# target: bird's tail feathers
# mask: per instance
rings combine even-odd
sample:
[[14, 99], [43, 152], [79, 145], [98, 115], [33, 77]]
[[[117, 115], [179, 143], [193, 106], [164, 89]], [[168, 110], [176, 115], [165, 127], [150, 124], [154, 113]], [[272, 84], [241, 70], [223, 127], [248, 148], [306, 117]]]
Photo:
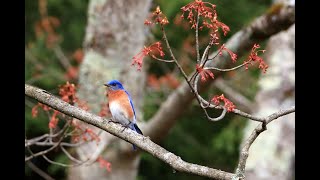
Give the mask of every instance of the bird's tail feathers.
[[142, 135], [143, 135], [142, 131], [141, 131], [137, 125], [138, 124], [134, 124], [134, 129], [135, 127], [136, 132]]

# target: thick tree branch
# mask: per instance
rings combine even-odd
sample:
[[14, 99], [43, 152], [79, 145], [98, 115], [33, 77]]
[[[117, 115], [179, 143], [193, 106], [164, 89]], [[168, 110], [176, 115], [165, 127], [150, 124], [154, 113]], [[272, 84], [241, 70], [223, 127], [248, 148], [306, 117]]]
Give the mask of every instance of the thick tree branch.
[[[286, 29], [295, 22], [295, 7], [283, 5], [277, 12], [269, 12], [257, 18], [248, 26], [233, 35], [226, 44], [226, 47], [238, 55], [238, 59], [240, 59], [244, 53], [252, 47], [254, 43], [258, 43], [265, 40], [274, 34]], [[192, 92], [187, 82], [183, 82], [175, 91], [170, 94], [165, 102], [163, 102], [160, 108], [148, 122], [144, 131], [153, 141], [157, 142], [166, 136], [175, 123], [191, 103], [195, 96]], [[219, 67], [219, 69], [227, 69], [233, 64], [227, 55], [223, 54], [222, 56], [217, 56], [214, 61], [210, 60], [207, 62], [205, 67]], [[221, 71], [216, 71], [214, 80], [209, 80], [204, 83], [199, 83], [199, 92], [205, 91], [210, 84], [221, 75]], [[256, 119], [251, 115], [241, 111], [236, 108], [233, 113], [252, 119]], [[215, 51], [211, 56], [218, 54]], [[261, 121], [258, 117], [256, 120]]]
[[143, 136], [127, 128], [122, 133], [123, 127], [117, 123], [113, 123], [96, 115], [90, 113], [69, 104], [52, 95], [46, 91], [29, 85], [25, 84], [25, 95], [32, 98], [37, 100], [38, 102], [42, 103], [67, 115], [75, 118], [104, 130], [128, 142], [132, 143], [136, 145], [143, 150], [149, 153], [168, 164], [174, 169], [181, 172], [185, 172], [198, 175], [212, 178], [217, 179], [230, 179], [234, 174], [211, 168], [208, 167], [190, 163], [184, 161], [178, 156], [177, 156], [151, 141], [148, 137]]

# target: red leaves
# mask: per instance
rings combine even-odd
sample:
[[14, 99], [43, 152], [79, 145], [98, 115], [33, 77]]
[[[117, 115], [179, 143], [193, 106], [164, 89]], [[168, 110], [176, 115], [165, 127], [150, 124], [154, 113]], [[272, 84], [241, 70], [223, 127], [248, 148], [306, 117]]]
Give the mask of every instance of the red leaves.
[[162, 58], [165, 55], [161, 46], [161, 44], [160, 42], [156, 42], [148, 47], [144, 47], [143, 50], [133, 57], [133, 60], [131, 65], [133, 65], [137, 64], [138, 70], [141, 70], [143, 61], [143, 58], [148, 55], [155, 57], [155, 54], [159, 54]]
[[82, 49], [77, 49], [73, 54], [73, 58], [79, 63], [81, 63], [83, 59], [84, 55], [84, 53]]
[[219, 96], [218, 95], [214, 96], [211, 101], [216, 105], [219, 105], [220, 103], [220, 101], [223, 101], [224, 102], [224, 106], [227, 110], [229, 112], [233, 111], [235, 107], [235, 106], [229, 99], [225, 98], [223, 94]]
[[54, 110], [54, 112], [50, 119], [49, 126], [49, 128], [53, 129], [51, 128], [56, 128], [59, 118], [58, 120], [57, 115], [60, 113], [58, 111]]
[[37, 117], [38, 113], [38, 105], [35, 105], [32, 109], [31, 113], [33, 118]]
[[32, 116], [33, 118], [37, 117], [38, 113], [38, 108], [40, 107], [45, 111], [49, 111], [51, 108], [43, 104], [39, 103], [33, 107], [32, 110]]
[[[191, 29], [196, 28], [197, 21], [197, 17], [199, 14], [199, 18], [203, 18], [202, 23], [203, 24], [199, 24], [199, 29], [202, 30], [204, 26], [205, 27], [211, 30], [211, 31], [210, 35], [213, 36], [213, 34], [217, 33], [218, 29], [222, 28], [225, 37], [230, 30], [228, 26], [221, 22], [217, 20], [217, 18], [216, 5], [212, 4], [208, 2], [204, 2], [201, 0], [195, 0], [195, 1], [188, 4], [182, 7], [181, 9], [183, 13], [180, 18], [184, 18], [184, 13], [185, 13], [189, 12], [187, 18], [187, 19], [191, 25]], [[216, 44], [217, 42], [213, 43]]]
[[233, 63], [235, 63], [237, 59], [237, 55], [234, 53], [229, 49], [225, 47], [225, 44], [223, 44], [220, 48], [219, 55], [222, 55], [222, 50], [224, 50], [228, 52], [231, 58]]
[[245, 62], [246, 63], [245, 68], [248, 69], [248, 65], [251, 64], [252, 66], [252, 60], [253, 62], [255, 61], [259, 62], [259, 66], [258, 67], [263, 70], [263, 73], [266, 73], [268, 66], [261, 57], [260, 57], [256, 54], [261, 51], [263, 53], [266, 51], [264, 50], [257, 50], [259, 51], [255, 50], [261, 47], [260, 46], [259, 44], [254, 44], [254, 45], [250, 54], [248, 58]]
[[76, 88], [74, 84], [67, 82], [65, 85], [60, 86], [59, 90], [59, 94], [60, 94], [62, 100], [69, 103], [72, 102], [74, 103], [75, 98], [76, 100], [76, 94], [75, 96], [76, 90]]
[[198, 65], [197, 63], [196, 68], [197, 71], [201, 77], [201, 81], [204, 82], [208, 79], [206, 78], [212, 77], [210, 78], [214, 79], [214, 74], [209, 70], [203, 69], [203, 67]]
[[[60, 86], [59, 89], [59, 95], [60, 95], [62, 100], [69, 103], [77, 103], [78, 107], [83, 109], [87, 111], [89, 108], [85, 101], [80, 100], [76, 95], [76, 86], [73, 84], [68, 82], [65, 84]], [[49, 124], [49, 128], [56, 128], [57, 124], [59, 119], [57, 117], [60, 113], [61, 112], [52, 109], [44, 104], [39, 103], [33, 107], [31, 111], [32, 115], [32, 117], [37, 117], [38, 113], [38, 108], [40, 107], [45, 111], [53, 110], [53, 113], [50, 118]]]
[[104, 158], [100, 156], [97, 158], [97, 162], [99, 162], [101, 168], [105, 168], [108, 172], [111, 172], [111, 163], [107, 161], [104, 159], [102, 159]]
[[167, 18], [162, 12], [163, 11], [161, 11], [159, 6], [157, 6], [156, 10], [151, 14], [149, 18], [145, 20], [144, 24], [147, 25], [157, 24], [160, 23], [161, 25], [165, 25], [169, 23], [168, 19]]
[[68, 68], [66, 74], [65, 73], [65, 78], [68, 80], [76, 79], [78, 77], [79, 67], [72, 66]]
[[81, 139], [84, 142], [92, 141], [96, 141], [97, 145], [100, 141], [100, 138], [96, 132], [95, 132], [91, 129], [87, 127], [86, 126], [86, 125], [83, 126], [82, 124], [78, 123], [78, 121], [77, 119], [73, 119], [71, 124], [74, 129], [73, 131], [72, 129], [72, 133], [71, 135], [72, 139], [71, 139], [73, 143], [78, 143]]

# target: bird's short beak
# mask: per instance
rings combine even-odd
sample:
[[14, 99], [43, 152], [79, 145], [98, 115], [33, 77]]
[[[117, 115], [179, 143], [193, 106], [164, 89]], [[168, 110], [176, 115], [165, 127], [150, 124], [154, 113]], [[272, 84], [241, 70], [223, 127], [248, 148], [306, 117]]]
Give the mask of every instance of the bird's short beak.
[[105, 87], [106, 85], [109, 89], [110, 85], [106, 84], [104, 84]]

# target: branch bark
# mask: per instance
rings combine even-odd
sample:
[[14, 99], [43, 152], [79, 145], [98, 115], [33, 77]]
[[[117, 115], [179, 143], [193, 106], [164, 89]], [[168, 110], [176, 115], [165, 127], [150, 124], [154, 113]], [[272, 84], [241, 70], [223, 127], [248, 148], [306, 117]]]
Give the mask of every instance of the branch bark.
[[35, 99], [40, 102], [67, 115], [78, 119], [84, 122], [92, 125], [110, 133], [111, 134], [136, 145], [143, 150], [147, 152], [168, 164], [174, 169], [181, 172], [185, 172], [202, 176], [218, 179], [230, 179], [234, 174], [219, 170], [183, 161], [179, 156], [177, 156], [158, 145], [153, 142], [149, 138], [136, 133], [128, 128], [122, 132], [123, 128], [121, 125], [111, 122], [98, 116], [85, 111], [77, 107], [71, 105], [52, 95], [46, 91], [26, 84], [25, 87], [25, 94], [30, 97]]

